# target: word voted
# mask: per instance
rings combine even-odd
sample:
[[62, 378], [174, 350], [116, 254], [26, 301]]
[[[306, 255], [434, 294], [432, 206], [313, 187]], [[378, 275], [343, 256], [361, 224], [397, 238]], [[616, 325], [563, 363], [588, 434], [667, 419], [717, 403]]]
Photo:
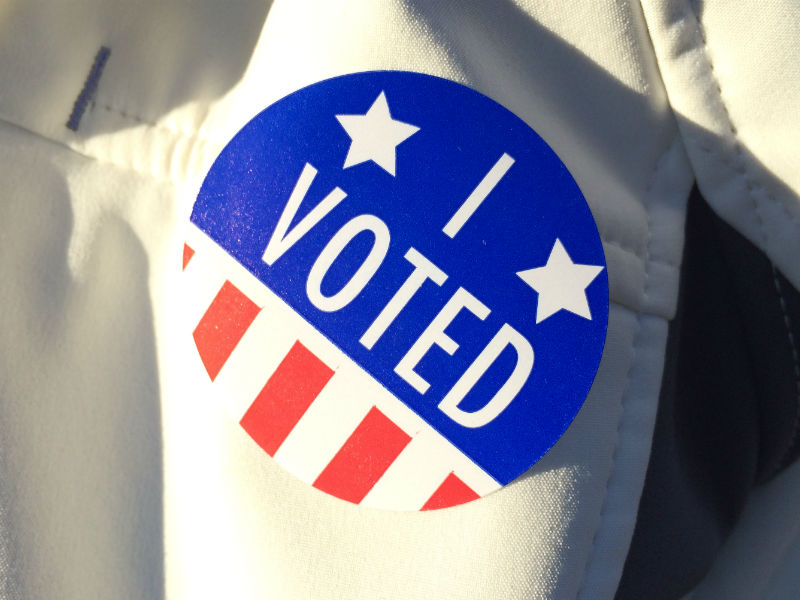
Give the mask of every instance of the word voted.
[[[438, 404], [438, 408], [458, 424], [470, 428], [484, 427], [504, 411], [524, 386], [533, 368], [534, 352], [530, 342], [510, 325], [505, 322]], [[347, 221], [328, 241], [309, 270], [306, 283], [306, 294], [312, 305], [321, 311], [331, 313], [342, 309], [355, 299], [367, 285], [380, 267], [386, 256], [390, 245], [390, 232], [385, 222], [373, 214], [360, 214]], [[485, 320], [492, 310], [466, 289], [459, 287], [422, 332], [394, 368], [394, 372], [423, 396], [430, 386], [414, 369], [435, 344], [452, 356], [460, 346], [444, 331], [462, 310], [467, 310], [481, 320]], [[347, 193], [337, 186], [290, 229], [292, 223], [317, 173], [313, 166], [306, 163], [269, 239], [262, 258], [269, 267], [277, 261], [345, 199]], [[414, 268], [358, 340], [370, 351], [427, 280], [441, 287], [449, 276], [412, 246], [405, 253], [405, 258]], [[516, 363], [510, 375], [490, 400], [478, 410], [468, 412], [459, 408], [462, 401], [499, 356], [509, 346], [516, 352]], [[368, 253], [349, 280], [334, 294], [326, 296], [321, 289], [323, 279], [333, 263], [351, 241], [362, 232], [372, 233], [372, 244]], [[452, 239], [512, 165], [515, 159], [504, 153], [444, 227], [442, 231]]]

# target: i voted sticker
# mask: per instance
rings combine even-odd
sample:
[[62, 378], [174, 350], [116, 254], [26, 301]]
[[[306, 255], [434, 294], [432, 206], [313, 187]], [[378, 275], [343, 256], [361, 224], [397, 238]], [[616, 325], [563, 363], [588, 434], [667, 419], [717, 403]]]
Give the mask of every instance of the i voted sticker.
[[279, 100], [250, 121], [223, 150], [207, 175], [193, 209], [184, 256], [185, 306], [197, 352], [195, 363], [215, 401], [221, 402], [260, 447], [287, 470], [319, 490], [360, 505], [407, 510], [443, 508], [474, 500], [510, 483], [539, 460], [567, 429], [588, 394], [602, 354], [608, 319], [608, 282], [601, 240], [584, 197], [562, 161], [528, 125], [496, 102], [458, 83], [418, 73], [383, 71], [348, 75], [316, 83]]

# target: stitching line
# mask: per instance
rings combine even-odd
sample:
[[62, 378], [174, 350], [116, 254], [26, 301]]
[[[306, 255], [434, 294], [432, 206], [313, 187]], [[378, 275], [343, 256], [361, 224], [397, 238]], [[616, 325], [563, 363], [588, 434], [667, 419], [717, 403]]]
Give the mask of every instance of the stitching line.
[[101, 46], [96, 55], [89, 73], [82, 89], [74, 103], [72, 112], [65, 126], [72, 131], [77, 132], [82, 117], [90, 101], [96, 92], [106, 63], [111, 53], [111, 49], [105, 46]]
[[[734, 149], [739, 160], [739, 165], [734, 165], [730, 159], [722, 156], [717, 157], [726, 165], [732, 168], [744, 181], [744, 188], [751, 201], [756, 219], [765, 247], [769, 247], [770, 243], [761, 211], [761, 203], [754, 191], [760, 190], [787, 215], [793, 225], [800, 228], [800, 223], [784, 203], [780, 201], [765, 187], [751, 176], [747, 168], [748, 164], [743, 152], [742, 146], [738, 139], [738, 132], [731, 118], [730, 113], [723, 99], [721, 87], [710, 56], [705, 30], [699, 17], [695, 11], [690, 0], [688, 4], [690, 12], [694, 18], [703, 48], [703, 53], [708, 67], [707, 72], [709, 78], [716, 88], [717, 98], [727, 121], [727, 125], [733, 140]], [[800, 361], [783, 295], [774, 264], [772, 264], [773, 277], [790, 343], [793, 360], [793, 367], [798, 398], [798, 407], [795, 417], [793, 436], [780, 459], [772, 469], [773, 474], [779, 469], [791, 450], [800, 429]], [[711, 149], [699, 144], [700, 149], [709, 154], [713, 154]]]
[[[633, 352], [626, 376], [626, 385], [620, 401], [620, 413], [617, 421], [614, 446], [608, 475], [603, 494], [603, 502], [595, 531], [592, 539], [591, 546], [576, 599], [582, 598], [586, 589], [589, 572], [596, 555], [597, 539], [603, 526], [608, 504], [608, 493], [616, 471], [617, 461], [620, 445], [620, 433], [625, 414], [625, 408], [630, 396], [632, 377], [633, 373], [639, 368], [639, 361], [641, 357], [639, 350], [643, 338], [642, 333], [643, 329], [642, 324], [643, 312], [640, 308], [636, 313], [636, 331], [634, 335]], [[650, 256], [652, 237], [652, 217], [649, 201], [646, 206], [648, 232], [644, 262], [645, 267], [643, 291], [642, 296], [644, 300], [648, 297], [650, 284]], [[665, 164], [664, 160], [681, 137], [676, 133], [666, 149], [661, 154], [657, 160], [644, 194], [645, 198], [649, 198], [658, 176]]]
[[743, 178], [745, 191], [751, 199], [758, 226], [765, 246], [769, 246], [769, 240], [762, 215], [760, 202], [754, 193], [755, 190], [760, 190], [788, 217], [793, 226], [800, 229], [800, 220], [790, 212], [786, 204], [778, 199], [762, 184], [755, 179], [748, 170], [748, 162], [744, 154], [743, 149], [738, 137], [738, 131], [731, 117], [729, 109], [724, 101], [719, 78], [716, 73], [707, 41], [706, 31], [700, 18], [689, 0], [687, 4], [689, 14], [693, 17], [696, 24], [696, 33], [700, 40], [707, 68], [707, 76], [716, 90], [716, 96], [725, 118], [727, 127], [731, 135], [738, 164], [734, 164], [731, 158], [716, 153], [710, 148], [698, 141], [698, 147], [707, 154], [716, 156], [723, 164], [733, 169], [737, 174]]
[[[606, 238], [601, 235], [601, 239], [603, 243], [618, 248], [627, 254], [629, 254], [644, 262], [648, 261], [648, 257], [640, 255], [633, 247], [624, 244], [614, 239]], [[649, 263], [667, 267], [673, 269], [678, 269], [681, 265], [678, 263], [653, 257], [649, 257]]]
[[191, 141], [197, 141], [205, 144], [222, 145], [226, 142], [220, 142], [201, 136], [196, 133], [192, 133], [177, 129], [148, 120], [144, 118], [114, 107], [108, 104], [93, 100], [90, 102], [90, 109], [101, 109], [115, 115], [175, 137], [179, 137]]
[[777, 270], [773, 263], [772, 267], [773, 279], [789, 341], [793, 363], [793, 369], [797, 399], [797, 403], [792, 430], [793, 434], [788, 441], [787, 445], [782, 454], [772, 469], [772, 474], [776, 473], [785, 462], [794, 445], [800, 435], [800, 356], [792, 328], [792, 323], [788, 311], [783, 293], [782, 287], [778, 278]]

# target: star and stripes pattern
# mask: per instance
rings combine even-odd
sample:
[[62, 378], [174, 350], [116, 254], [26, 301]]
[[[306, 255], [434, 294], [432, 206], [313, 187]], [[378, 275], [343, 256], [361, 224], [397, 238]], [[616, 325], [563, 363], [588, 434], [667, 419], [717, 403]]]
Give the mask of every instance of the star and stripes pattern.
[[183, 255], [184, 312], [197, 350], [197, 371], [203, 373], [210, 396], [228, 412], [266, 453], [297, 477], [321, 491], [359, 505], [394, 510], [431, 510], [467, 503], [502, 486], [367, 373], [194, 225], [190, 225]]
[[410, 72], [368, 72], [328, 79], [292, 93], [255, 116], [222, 151], [204, 181], [192, 211], [184, 255], [185, 315], [196, 351], [190, 351], [191, 381], [227, 410], [262, 450], [295, 476], [319, 490], [355, 504], [385, 509], [428, 510], [462, 504], [496, 491], [529, 469], [562, 435], [586, 398], [602, 354], [608, 315], [608, 285], [600, 236], [582, 193], [557, 156], [527, 124], [490, 99], [453, 82]]

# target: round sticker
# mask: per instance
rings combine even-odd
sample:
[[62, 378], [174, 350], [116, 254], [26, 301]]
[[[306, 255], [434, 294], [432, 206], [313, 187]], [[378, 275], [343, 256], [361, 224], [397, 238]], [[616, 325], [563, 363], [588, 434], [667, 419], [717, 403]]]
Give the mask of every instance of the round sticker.
[[382, 71], [352, 74], [316, 83], [279, 100], [251, 120], [222, 151], [205, 179], [193, 209], [184, 255], [185, 305], [196, 350], [196, 369], [215, 401], [223, 403], [253, 440], [284, 468], [316, 488], [352, 503], [389, 509], [428, 510], [466, 503], [504, 486], [529, 469], [563, 435], [587, 396], [601, 357], [608, 320], [608, 283], [602, 246], [592, 215], [575, 181], [559, 158], [527, 124], [496, 102], [460, 84], [419, 73]]

